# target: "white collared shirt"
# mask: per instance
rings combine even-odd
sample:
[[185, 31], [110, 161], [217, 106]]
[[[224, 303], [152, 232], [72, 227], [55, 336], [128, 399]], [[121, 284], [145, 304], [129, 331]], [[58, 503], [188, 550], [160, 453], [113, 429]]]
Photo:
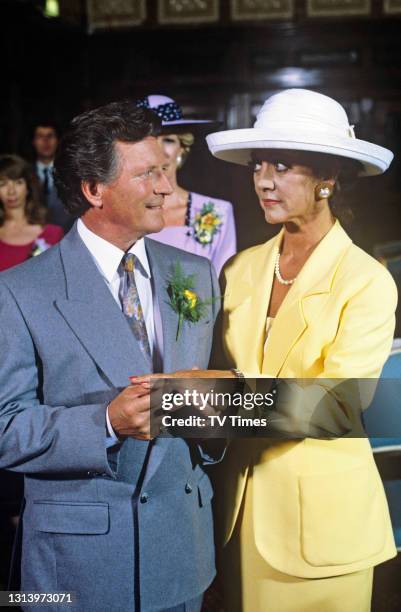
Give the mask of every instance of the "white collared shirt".
[[[119, 294], [121, 279], [118, 269], [125, 252], [88, 229], [82, 220], [78, 218], [77, 227], [78, 234], [89, 251], [103, 279], [120, 309], [122, 310]], [[144, 239], [139, 239], [127, 252], [134, 254], [139, 261], [140, 265], [135, 267], [134, 274], [139, 297], [144, 315], [148, 337], [153, 359], [161, 363], [162, 347], [162, 338], [156, 338], [154, 317], [158, 312], [156, 295], [154, 304], [151, 281], [151, 273], [146, 251]], [[106, 425], [109, 436], [106, 440], [106, 447], [110, 447], [119, 442], [111, 425], [107, 406], [106, 415]]]
[[[77, 230], [79, 235], [92, 256], [95, 263], [102, 277], [113, 296], [120, 309], [122, 310], [119, 294], [121, 279], [118, 269], [125, 252], [96, 234], [87, 228], [83, 221], [80, 218], [77, 223]], [[155, 330], [153, 308], [153, 298], [151, 280], [151, 273], [146, 251], [144, 239], [142, 238], [135, 243], [128, 251], [136, 256], [140, 264], [139, 266], [135, 266], [134, 276], [144, 316], [151, 352], [153, 354], [155, 347]]]

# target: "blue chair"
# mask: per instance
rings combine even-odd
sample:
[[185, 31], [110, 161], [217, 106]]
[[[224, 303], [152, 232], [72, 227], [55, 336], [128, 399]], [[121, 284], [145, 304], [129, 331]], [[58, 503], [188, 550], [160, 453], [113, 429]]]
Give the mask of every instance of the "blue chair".
[[401, 348], [395, 348], [391, 353], [383, 369], [372, 404], [368, 408], [363, 415], [366, 433], [369, 437], [377, 465], [382, 478], [389, 506], [397, 550], [401, 551]]

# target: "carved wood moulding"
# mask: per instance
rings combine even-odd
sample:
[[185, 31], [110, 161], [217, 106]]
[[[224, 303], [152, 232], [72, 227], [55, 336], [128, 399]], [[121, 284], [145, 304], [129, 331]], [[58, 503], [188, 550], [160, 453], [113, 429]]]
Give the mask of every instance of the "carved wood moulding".
[[294, 13], [294, 0], [231, 0], [231, 17], [233, 21], [257, 20], [274, 19], [287, 19], [292, 17]]
[[219, 19], [219, 4], [218, 0], [158, 0], [158, 22], [161, 24], [189, 24], [217, 22]]
[[88, 28], [89, 32], [100, 29], [112, 29], [121, 28], [139, 25], [146, 19], [146, 4], [145, 0], [87, 0], [87, 8]]
[[360, 15], [369, 15], [371, 11], [371, 0], [307, 0], [307, 15], [311, 17], [341, 16]]
[[401, 0], [384, 0], [383, 6], [384, 14], [388, 14], [391, 15], [396, 14], [400, 14], [401, 12]]

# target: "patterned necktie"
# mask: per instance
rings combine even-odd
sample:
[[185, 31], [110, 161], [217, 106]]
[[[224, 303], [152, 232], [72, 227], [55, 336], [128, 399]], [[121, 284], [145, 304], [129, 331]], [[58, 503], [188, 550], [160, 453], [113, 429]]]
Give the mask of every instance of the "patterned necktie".
[[122, 285], [120, 291], [120, 298], [123, 311], [139, 344], [142, 351], [147, 358], [151, 358], [151, 352], [143, 312], [135, 280], [134, 272], [137, 259], [133, 253], [126, 253], [121, 260], [121, 265], [123, 269]]

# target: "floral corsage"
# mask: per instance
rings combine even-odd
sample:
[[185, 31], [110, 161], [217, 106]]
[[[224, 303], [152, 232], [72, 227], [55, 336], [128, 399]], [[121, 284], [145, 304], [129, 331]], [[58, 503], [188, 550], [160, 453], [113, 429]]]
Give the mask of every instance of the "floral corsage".
[[32, 246], [32, 249], [30, 255], [32, 257], [39, 255], [51, 247], [52, 245], [46, 242], [45, 239], [41, 238], [37, 238], [34, 242]]
[[220, 231], [222, 224], [221, 216], [216, 212], [214, 203], [210, 202], [204, 204], [200, 212], [197, 213], [191, 225], [193, 229], [195, 239], [204, 246], [211, 244], [216, 233]]
[[176, 336], [176, 341], [178, 340], [181, 332], [183, 322], [196, 323], [206, 314], [206, 306], [214, 302], [213, 298], [209, 300], [202, 300], [194, 290], [195, 280], [195, 274], [184, 276], [179, 261], [173, 267], [173, 272], [169, 280], [167, 289], [170, 299], [169, 305], [178, 315], [178, 322]]

